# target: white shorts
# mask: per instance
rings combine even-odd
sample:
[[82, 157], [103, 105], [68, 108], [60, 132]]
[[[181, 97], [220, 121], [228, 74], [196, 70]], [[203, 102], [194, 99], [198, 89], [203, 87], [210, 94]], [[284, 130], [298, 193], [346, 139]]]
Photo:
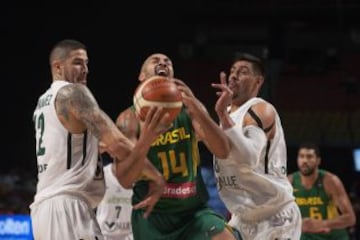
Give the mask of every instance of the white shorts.
[[104, 240], [100, 228], [96, 220], [95, 214], [94, 212], [85, 201], [76, 197], [67, 195], [61, 195], [45, 200], [31, 209], [31, 214], [33, 234], [35, 240], [63, 240], [67, 239], [76, 240]]
[[236, 228], [240, 231], [243, 240], [300, 240], [301, 230], [302, 224], [301, 213], [298, 207], [295, 202], [291, 202], [284, 207], [279, 213], [265, 220], [258, 222], [242, 222], [240, 218], [236, 215], [232, 215], [232, 216], [228, 224]]

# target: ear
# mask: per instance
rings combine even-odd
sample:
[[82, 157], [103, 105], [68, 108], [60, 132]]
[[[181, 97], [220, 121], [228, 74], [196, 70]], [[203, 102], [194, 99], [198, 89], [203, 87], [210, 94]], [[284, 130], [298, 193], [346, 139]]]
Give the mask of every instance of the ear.
[[318, 165], [317, 163], [318, 167], [321, 163], [321, 157], [318, 157]]
[[262, 86], [262, 85], [264, 82], [264, 77], [260, 75], [257, 77], [257, 79], [258, 85], [261, 86]]
[[141, 72], [138, 77], [138, 79], [141, 83], [142, 82], [145, 80], [145, 73], [143, 72]]
[[58, 78], [61, 76], [61, 65], [60, 61], [55, 60], [55, 62], [54, 60], [51, 64], [51, 68], [53, 76], [53, 77]]
[[61, 66], [60, 61], [53, 61], [52, 64], [51, 63], [53, 69], [57, 72], [59, 72], [61, 68]]

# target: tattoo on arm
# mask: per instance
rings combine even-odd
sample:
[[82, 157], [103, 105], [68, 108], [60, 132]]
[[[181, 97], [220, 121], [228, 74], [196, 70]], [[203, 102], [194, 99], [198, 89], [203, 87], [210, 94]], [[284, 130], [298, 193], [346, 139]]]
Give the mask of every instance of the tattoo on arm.
[[86, 86], [79, 84], [69, 84], [60, 89], [57, 95], [56, 104], [57, 110], [66, 120], [70, 120], [70, 117], [73, 116], [78, 120], [82, 121], [86, 126], [95, 136], [99, 138], [102, 130], [112, 121], [99, 107], [94, 97]]

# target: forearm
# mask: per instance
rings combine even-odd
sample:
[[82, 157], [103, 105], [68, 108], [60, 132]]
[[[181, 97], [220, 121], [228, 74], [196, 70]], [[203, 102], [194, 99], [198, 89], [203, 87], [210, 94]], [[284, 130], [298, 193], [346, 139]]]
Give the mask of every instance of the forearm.
[[165, 184], [165, 180], [163, 176], [154, 166], [147, 158], [145, 161], [145, 165], [142, 173], [146, 178], [148, 180], [155, 182], [158, 187], [163, 187]]
[[234, 126], [235, 125], [234, 121], [233, 121], [228, 113], [224, 112], [217, 112], [217, 114], [219, 119], [220, 125], [221, 123], [222, 129], [224, 129], [225, 130], [230, 128]]
[[193, 126], [198, 136], [205, 144], [212, 153], [217, 157], [221, 158], [225, 158], [228, 156], [230, 149], [230, 142], [225, 134], [218, 124], [213, 120], [202, 103], [198, 100], [194, 99], [192, 106], [189, 112], [193, 122]]
[[210, 116], [203, 114], [205, 115], [201, 116], [197, 119], [198, 124], [201, 128], [203, 140], [206, 145], [213, 154], [217, 157], [222, 159], [227, 157], [230, 151], [230, 141], [222, 129], [218, 126], [216, 122], [212, 120]]
[[349, 227], [354, 225], [355, 223], [355, 217], [350, 214], [343, 214], [333, 219], [324, 220], [324, 225], [331, 229], [341, 229]]
[[118, 179], [122, 186], [126, 188], [131, 188], [133, 185], [139, 178], [143, 170], [146, 165], [146, 159], [147, 153], [151, 145], [151, 141], [145, 138], [140, 138], [136, 143], [129, 153], [121, 159], [116, 159], [116, 175]]

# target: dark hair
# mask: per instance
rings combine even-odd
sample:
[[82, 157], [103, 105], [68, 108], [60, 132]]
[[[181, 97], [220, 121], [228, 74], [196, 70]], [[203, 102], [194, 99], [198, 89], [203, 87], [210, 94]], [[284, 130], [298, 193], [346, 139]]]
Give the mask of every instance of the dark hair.
[[313, 149], [315, 153], [319, 158], [321, 154], [320, 155], [320, 150], [318, 146], [319, 145], [314, 144], [316, 143], [309, 142], [305, 142], [301, 144], [300, 143], [299, 149], [304, 148], [309, 149]]
[[235, 55], [234, 62], [241, 61], [247, 61], [251, 63], [255, 72], [263, 76], [265, 76], [265, 72], [264, 63], [262, 59], [254, 55], [247, 53], [239, 53]]
[[49, 59], [50, 63], [55, 59], [65, 59], [71, 51], [79, 49], [83, 49], [86, 50], [86, 45], [81, 42], [77, 40], [71, 39], [65, 39], [63, 40], [62, 40], [56, 44], [55, 45], [51, 51]]

